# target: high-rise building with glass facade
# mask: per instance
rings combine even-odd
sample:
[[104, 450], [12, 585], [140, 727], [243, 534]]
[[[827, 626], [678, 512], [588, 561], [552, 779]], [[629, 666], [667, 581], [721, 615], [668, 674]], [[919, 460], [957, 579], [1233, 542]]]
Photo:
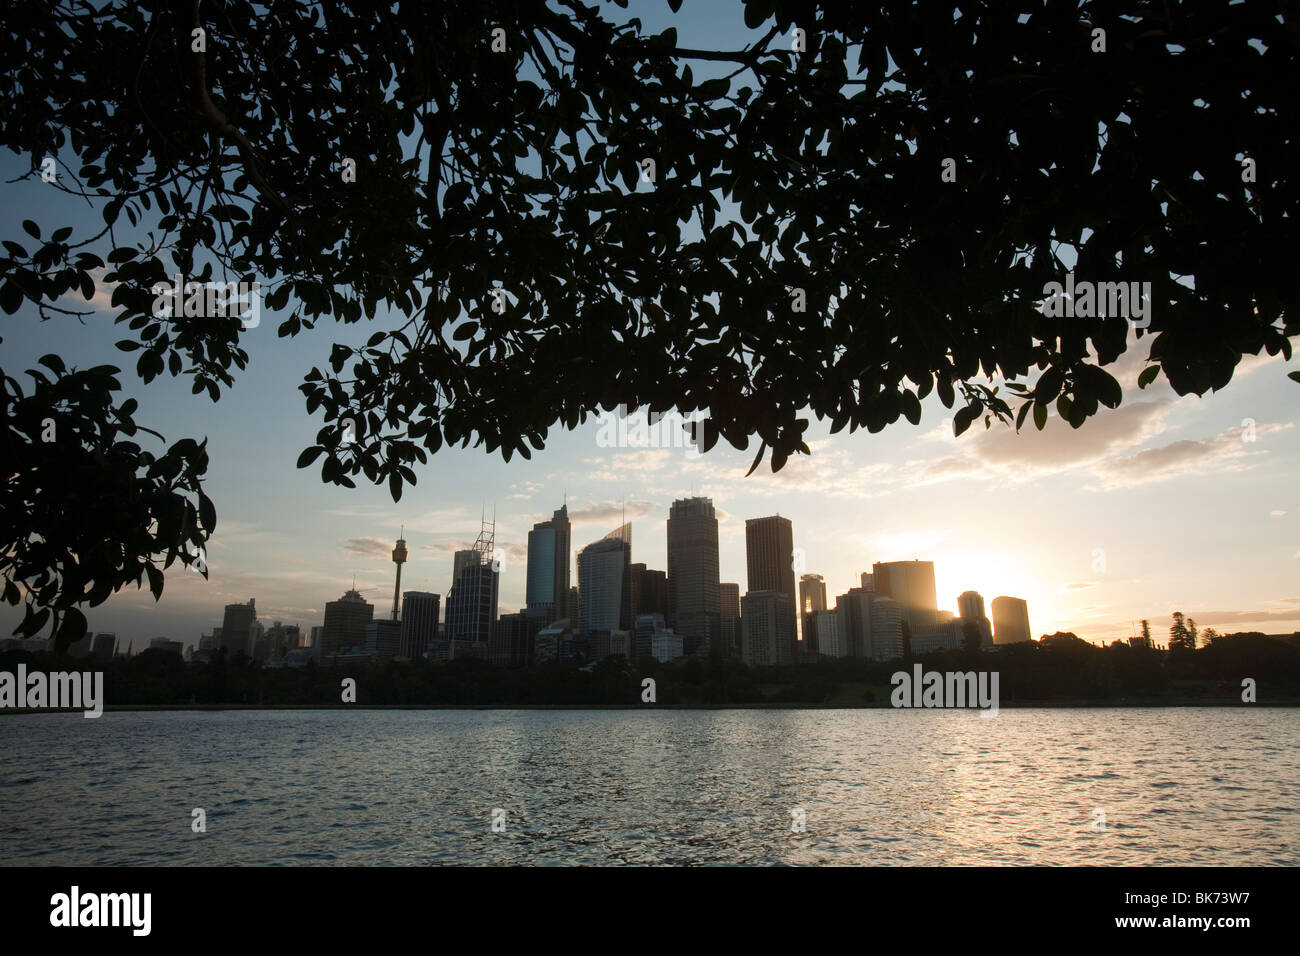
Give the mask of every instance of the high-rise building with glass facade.
[[1032, 640], [1026, 600], [1000, 595], [992, 600], [994, 643], [1000, 645], [1023, 642]]
[[566, 504], [553, 513], [552, 519], [535, 524], [528, 536], [528, 551], [526, 577], [526, 607], [532, 617], [547, 623], [569, 617], [571, 529]]
[[739, 583], [721, 582], [719, 586], [720, 610], [720, 624], [722, 651], [726, 657], [740, 657], [740, 622], [741, 612]]
[[[792, 525], [789, 519], [777, 515], [746, 520], [747, 591], [771, 591], [785, 595], [791, 617], [797, 621], [796, 605], [797, 597], [794, 567]], [[742, 602], [742, 622], [744, 613]]]
[[344, 654], [353, 648], [364, 649], [366, 641], [366, 626], [372, 620], [374, 608], [357, 590], [347, 590], [341, 599], [326, 603], [321, 635], [320, 657], [323, 663], [329, 658]]
[[933, 562], [916, 560], [910, 561], [879, 563], [873, 565], [873, 590], [879, 596], [891, 598], [898, 603], [903, 623], [907, 625], [911, 634], [926, 634], [939, 624]]
[[721, 644], [719, 589], [719, 562], [718, 523], [711, 499], [702, 496], [676, 500], [671, 506], [667, 523], [667, 545], [668, 623], [675, 633], [683, 638], [687, 654], [699, 653]]
[[419, 659], [432, 649], [437, 640], [441, 598], [439, 594], [420, 591], [405, 591], [402, 596], [401, 631], [398, 655], [407, 659]]
[[796, 641], [794, 608], [787, 594], [771, 590], [749, 591], [742, 599], [741, 627], [742, 637], [742, 660], [750, 666], [783, 665], [793, 663], [795, 658]]
[[609, 632], [632, 629], [630, 584], [631, 552], [631, 524], [625, 523], [599, 540], [583, 548], [578, 555], [578, 585], [582, 633]]

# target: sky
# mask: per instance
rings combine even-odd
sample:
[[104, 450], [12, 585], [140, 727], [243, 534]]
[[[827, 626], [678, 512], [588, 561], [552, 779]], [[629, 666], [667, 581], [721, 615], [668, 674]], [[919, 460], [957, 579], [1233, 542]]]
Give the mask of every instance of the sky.
[[[241, 342], [251, 363], [218, 403], [190, 394], [186, 378], [137, 382], [131, 357], [111, 345], [122, 337], [102, 286], [83, 321], [62, 316], [43, 323], [29, 305], [4, 320], [0, 367], [23, 382], [39, 355], [56, 351], [70, 365], [117, 364], [126, 370], [124, 395], [139, 398], [138, 420], [168, 437], [207, 437], [211, 462], [205, 486], [218, 511], [218, 525], [207, 550], [208, 580], [178, 565], [168, 572], [161, 602], [132, 585], [87, 614], [91, 631], [110, 631], [139, 647], [162, 635], [192, 645], [221, 622], [223, 605], [256, 598], [259, 619], [313, 626], [354, 581], [381, 617], [391, 613], [394, 541], [403, 525], [410, 552], [401, 586], [446, 594], [453, 552], [473, 544], [482, 515], [495, 516], [497, 545], [504, 550], [499, 611], [515, 610], [524, 602], [526, 533], [567, 499], [576, 551], [628, 519], [633, 525], [633, 561], [666, 568], [666, 515], [674, 498], [710, 496], [719, 516], [721, 580], [745, 585], [744, 520], [778, 513], [790, 519], [808, 571], [824, 574], [832, 602], [877, 561], [933, 560], [940, 608], [953, 610], [963, 590], [1026, 598], [1034, 636], [1065, 630], [1097, 643], [1130, 636], [1143, 617], [1162, 635], [1173, 611], [1183, 610], [1204, 629], [1300, 631], [1300, 386], [1285, 377], [1299, 362], [1247, 356], [1224, 392], [1177, 397], [1161, 377], [1144, 391], [1135, 386], [1149, 342], [1136, 340], [1112, 371], [1124, 386], [1124, 402], [1073, 431], [1053, 414], [1044, 432], [978, 423], [954, 439], [950, 412], [932, 394], [917, 427], [903, 419], [880, 434], [828, 434], [828, 424], [814, 421], [807, 433], [812, 456], [796, 456], [776, 475], [765, 464], [745, 478], [753, 456], [722, 443], [700, 459], [683, 449], [602, 448], [595, 419], [567, 434], [553, 430], [546, 449], [508, 463], [479, 449], [444, 448], [421, 467], [399, 503], [361, 477], [355, 490], [322, 484], [318, 465], [299, 471], [294, 462], [321, 426], [296, 389], [311, 366], [326, 364], [333, 341], [361, 345], [374, 331], [399, 325], [390, 315], [349, 327], [324, 323], [292, 340], [275, 337], [280, 316], [267, 310]], [[0, 237], [22, 241], [21, 219], [34, 218], [47, 230], [69, 223], [81, 234], [99, 215], [36, 182], [8, 186]], [[720, 25], [710, 4], [706, 16], [677, 21], [683, 45], [705, 46]], [[27, 157], [0, 156], [0, 177], [9, 181], [27, 169]], [[0, 607], [5, 634], [21, 620], [21, 608]], [[667, 24], [665, 15], [643, 15], [650, 32]], [[725, 26], [744, 40], [743, 24]]]

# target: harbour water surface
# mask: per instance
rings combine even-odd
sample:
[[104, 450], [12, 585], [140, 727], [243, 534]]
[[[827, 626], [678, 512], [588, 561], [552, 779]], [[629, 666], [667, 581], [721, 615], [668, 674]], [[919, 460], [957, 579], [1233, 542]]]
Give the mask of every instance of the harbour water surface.
[[[1300, 862], [1299, 711], [1290, 709], [1008, 709], [989, 719], [973, 711], [879, 710], [523, 710], [111, 712], [93, 721], [74, 714], [17, 715], [0, 719], [0, 863], [30, 865], [440, 864], [1295, 865]], [[206, 833], [192, 832], [195, 808], [204, 809]]]

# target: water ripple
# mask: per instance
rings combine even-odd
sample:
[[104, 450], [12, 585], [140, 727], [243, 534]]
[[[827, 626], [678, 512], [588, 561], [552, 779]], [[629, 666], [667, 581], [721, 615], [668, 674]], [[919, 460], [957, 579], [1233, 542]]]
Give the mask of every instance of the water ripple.
[[[1300, 861], [1299, 774], [1288, 743], [1300, 733], [1300, 711], [1207, 709], [1009, 710], [990, 720], [955, 711], [286, 711], [110, 713], [87, 729], [78, 714], [19, 715], [0, 719], [0, 863], [47, 865], [537, 864], [978, 865], [1294, 865]], [[206, 810], [207, 833], [191, 831], [193, 808]], [[494, 810], [504, 811], [504, 832], [493, 832]]]

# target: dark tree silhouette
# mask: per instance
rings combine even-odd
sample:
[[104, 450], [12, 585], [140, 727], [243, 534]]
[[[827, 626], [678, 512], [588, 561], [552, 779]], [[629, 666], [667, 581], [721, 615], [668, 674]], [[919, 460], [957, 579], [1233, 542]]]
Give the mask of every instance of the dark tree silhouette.
[[1169, 652], [1179, 654], [1196, 649], [1194, 640], [1182, 612], [1174, 612], [1172, 616], [1173, 623], [1170, 628]]
[[[191, 376], [194, 392], [216, 401], [247, 363], [238, 318], [158, 313], [152, 287], [173, 278], [259, 281], [286, 337], [325, 321], [372, 321], [381, 307], [395, 311], [360, 350], [335, 344], [328, 367], [305, 374], [305, 409], [324, 423], [298, 462], [349, 488], [359, 473], [399, 495], [429, 454], [454, 443], [528, 457], [550, 434], [619, 404], [709, 412], [702, 443], [758, 444], [774, 470], [801, 452], [810, 415], [851, 431], [920, 419], [922, 399], [936, 391], [961, 433], [978, 419], [1045, 423], [1051, 405], [1075, 428], [1122, 393], [1105, 367], [1126, 349], [1125, 317], [1051, 318], [1038, 307], [1047, 282], [1062, 280], [1072, 248], [1081, 278], [1151, 282], [1150, 364], [1140, 383], [1163, 374], [1180, 395], [1225, 387], [1243, 354], [1286, 353], [1296, 330], [1296, 132], [1300, 125], [1295, 14], [1282, 2], [1052, 3], [1022, 17], [1005, 4], [916, 5], [737, 0], [734, 16], [755, 34], [742, 48], [685, 49], [673, 29], [652, 35], [616, 3], [413, 2], [255, 5], [244, 0], [16, 2], [0, 27], [0, 144], [30, 161], [32, 180], [55, 162], [54, 188], [89, 198], [103, 216], [98, 234], [28, 221], [0, 259], [0, 308], [64, 322], [61, 295], [94, 293], [93, 269], [104, 266], [138, 377]], [[189, 440], [154, 458], [129, 441], [131, 412], [112, 405], [116, 368], [66, 371], [48, 362], [27, 396], [5, 375], [1, 454], [22, 477], [8, 489], [1, 549], [6, 601], [28, 603], [27, 627], [147, 577], [157, 596], [165, 569], [211, 534], [216, 513], [199, 494], [205, 450]], [[117, 521], [85, 522], [109, 488], [138, 502]], [[37, 450], [44, 408], [81, 424]], [[76, 522], [58, 521], [47, 475], [69, 475], [57, 505]]]

